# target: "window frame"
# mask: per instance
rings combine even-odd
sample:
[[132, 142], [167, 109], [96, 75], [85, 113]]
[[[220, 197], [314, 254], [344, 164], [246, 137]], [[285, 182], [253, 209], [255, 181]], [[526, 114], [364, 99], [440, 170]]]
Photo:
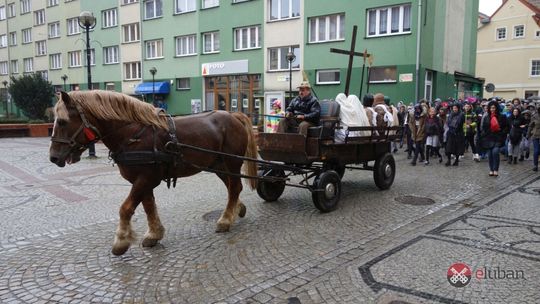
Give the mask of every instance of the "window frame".
[[[405, 3], [401, 4], [371, 8], [366, 10], [366, 38], [372, 38], [394, 36], [407, 35], [412, 33], [412, 3]], [[392, 32], [392, 16], [394, 8], [399, 8], [398, 28], [397, 32]], [[383, 33], [381, 33], [381, 12], [386, 10], [386, 31]], [[370, 29], [371, 13], [374, 12], [375, 21], [375, 25], [374, 34], [371, 34]], [[409, 6], [409, 21], [408, 19], [409, 28], [407, 31], [405, 28], [406, 21], [405, 16], [405, 9]]]
[[[60, 25], [60, 21], [56, 21], [54, 22], [48, 23], [48, 39], [51, 39], [60, 38], [61, 34]], [[57, 36], [51, 36], [51, 26], [52, 26], [55, 25], [56, 31]]]
[[[234, 28], [233, 31], [233, 51], [244, 51], [249, 50], [260, 49], [261, 47], [261, 35], [260, 33], [261, 29], [261, 25], [252, 25], [254, 26], [249, 26]], [[244, 30], [248, 31], [247, 32], [247, 47], [243, 48], [237, 48], [238, 44], [238, 31], [242, 31]], [[251, 34], [251, 29], [255, 29], [255, 38], [256, 46], [252, 47], [251, 46], [252, 39]], [[242, 34], [240, 34], [241, 42], [243, 42], [243, 38]]]
[[[130, 43], [134, 43], [139, 42], [141, 38], [140, 31], [140, 26], [139, 22], [135, 22], [135, 23], [126, 24], [122, 25], [122, 43], [125, 44]], [[135, 28], [134, 35], [137, 38], [134, 40], [126, 40], [126, 29], [129, 30], [130, 35], [131, 37], [131, 27], [133, 27]]]
[[[103, 64], [106, 65], [119, 64], [120, 62], [120, 49], [118, 45], [115, 45], [111, 46], [103, 47]], [[112, 55], [113, 60], [115, 57], [116, 61], [107, 62], [107, 61], [111, 55], [109, 51], [110, 50], [115, 50], [113, 53], [117, 53]]]
[[[534, 78], [539, 78], [540, 76], [540, 58], [534, 58], [530, 60], [530, 62], [529, 77]], [[535, 75], [533, 75], [533, 70], [535, 62], [537, 63], [537, 68], [536, 66], [537, 74]]]
[[[96, 64], [96, 55], [95, 48], [91, 48], [90, 51], [90, 66], [95, 66]], [[87, 62], [87, 53], [86, 48], [83, 53], [84, 59], [83, 61], [85, 62], [84, 66], [86, 67], [88, 63]]]
[[18, 74], [19, 72], [18, 59], [12, 59], [14, 60], [10, 60], [10, 64], [11, 74]]
[[9, 46], [17, 46], [17, 32], [15, 31], [11, 32], [9, 32], [8, 43]]
[[[33, 68], [33, 57], [26, 57], [28, 58], [23, 58], [23, 64], [24, 68], [23, 73], [32, 73], [34, 71]], [[30, 67], [29, 71], [28, 69], [27, 71], [27, 67]], [[29, 65], [26, 63], [30, 63]]]
[[[193, 56], [198, 54], [197, 45], [197, 34], [190, 34], [188, 35], [184, 35], [175, 37], [175, 57], [182, 57]], [[179, 42], [183, 39], [188, 42], [189, 42], [191, 37], [192, 39], [193, 37], [192, 48], [194, 52], [192, 53], [181, 54], [177, 51], [179, 51]], [[185, 48], [189, 50], [191, 45], [187, 44], [189, 45]]]
[[[268, 3], [268, 12], [267, 21], [270, 22], [275, 22], [288, 20], [301, 18], [301, 4], [300, 0], [288, 0], [289, 8], [288, 12], [289, 16], [290, 17], [283, 17], [281, 16], [282, 10], [281, 8], [282, 0], [269, 0]], [[277, 7], [278, 17], [272, 19], [272, 4], [277, 2]], [[298, 11], [296, 16], [293, 16], [293, 10], [294, 6], [293, 1], [294, 1], [298, 2], [297, 7], [298, 7]]]
[[[319, 69], [321, 70], [316, 70], [316, 84], [319, 85], [337, 85], [341, 84], [341, 70], [339, 69]], [[338, 73], [338, 80], [336, 81], [321, 81], [320, 79], [320, 75], [321, 71], [323, 73]]]
[[[151, 60], [162, 59], [164, 58], [163, 45], [163, 39], [151, 39], [153, 40], [149, 40], [145, 41], [145, 60]], [[155, 44], [153, 48], [155, 49], [155, 53], [153, 57], [149, 57], [149, 48], [150, 44]]]
[[0, 75], [8, 75], [9, 73], [9, 63], [6, 59], [6, 61], [0, 61]]
[[[294, 45], [292, 46], [285, 46], [271, 47], [267, 48], [267, 54], [268, 58], [267, 67], [267, 72], [280, 72], [289, 71], [289, 65], [288, 60], [286, 67], [282, 69], [282, 63], [281, 59], [286, 57], [286, 54], [284, 55], [281, 54], [285, 48], [287, 53], [292, 50], [296, 56], [295, 60], [291, 64], [291, 65], [297, 62], [298, 67], [292, 66], [290, 70], [297, 71], [301, 69], [300, 58], [302, 54], [300, 51], [300, 45]], [[271, 66], [272, 61], [271, 51], [278, 49], [277, 60], [277, 69], [272, 69]]]
[[12, 18], [16, 17], [16, 8], [15, 3], [11, 3], [7, 4], [7, 8], [6, 15], [7, 13], [7, 18]]
[[[49, 69], [54, 70], [62, 69], [62, 53], [56, 53], [54, 54], [50, 54], [49, 57]], [[58, 63], [58, 66], [57, 66], [52, 63]], [[57, 58], [57, 60], [54, 59]]]
[[[163, 1], [161, 0], [144, 0], [143, 3], [143, 20], [148, 20], [155, 19], [163, 17]], [[146, 4], [150, 2], [154, 3], [153, 4], [153, 6], [154, 16], [150, 17], [147, 16], [147, 9]], [[160, 15], [158, 15], [157, 6], [158, 1], [160, 4], [161, 2], [161, 10]]]
[[0, 21], [7, 19], [7, 11], [6, 6], [2, 5], [4, 6], [0, 6]]
[[[502, 27], [499, 27], [495, 29], [495, 40], [498, 41], [503, 41], [507, 40], [508, 37], [507, 28], [506, 26]], [[499, 30], [504, 30], [504, 38], [499, 38]]]
[[[524, 24], [513, 25], [513, 39], [523, 39], [525, 38], [526, 28]], [[519, 27], [522, 27], [522, 34], [521, 36], [517, 36], [516, 33], [517, 33], [516, 29]]]
[[[208, 9], [218, 7], [220, 6], [220, 0], [201, 0], [201, 9]], [[205, 6], [205, 2], [208, 1], [218, 2], [217, 3], [217, 4], [214, 3], [213, 5], [209, 6]]]
[[46, 41], [48, 40], [41, 40], [39, 41], [35, 41], [35, 51], [36, 57], [46, 56], [47, 54], [47, 46]]
[[51, 7], [58, 6], [59, 4], [59, 0], [47, 0], [47, 7]]
[[[187, 13], [194, 12], [197, 10], [197, 0], [175, 0], [174, 3], [174, 15], [183, 14]], [[179, 11], [179, 8], [178, 3], [183, 2], [184, 5], [185, 4], [186, 11]], [[191, 3], [193, 4], [193, 8], [192, 10], [188, 10], [189, 5], [187, 4]]]
[[[32, 28], [24, 28], [26, 29], [21, 29], [22, 40], [22, 44], [27, 44], [32, 43]], [[28, 33], [28, 35], [25, 35], [25, 33]], [[29, 38], [29, 40], [25, 39], [28, 38]], [[27, 36], [29, 37], [26, 37]]]
[[31, 0], [20, 0], [20, 13], [21, 15], [30, 13], [31, 11]]
[[[340, 41], [345, 41], [345, 21], [343, 21], [343, 29], [341, 19], [345, 20], [345, 13], [339, 13], [337, 14], [325, 15], [321, 16], [317, 16], [308, 18], [308, 43], [312, 44], [321, 43], [333, 42]], [[332, 16], [336, 16], [336, 39], [330, 39], [330, 20]], [[325, 18], [325, 39], [321, 40], [319, 36], [320, 32], [319, 25], [320, 19]], [[312, 41], [312, 30], [311, 23], [315, 20], [316, 34], [316, 40]], [[343, 37], [339, 37], [342, 33]]]
[[395, 70], [395, 79], [387, 80], [377, 80], [371, 81], [368, 77], [368, 82], [371, 84], [388, 84], [397, 83], [398, 81], [398, 73], [397, 66], [395, 65], [386, 65], [384, 66], [379, 66], [371, 67], [370, 70], [370, 78], [372, 74], [373, 76], [373, 69], [382, 69], [391, 68]]
[[[133, 62], [124, 62], [123, 65], [123, 79], [127, 81], [136, 80], [140, 80], [142, 76], [141, 73], [141, 62], [139, 61], [135, 61]], [[127, 70], [126, 68], [129, 64], [130, 66], [130, 76], [133, 76], [133, 70], [131, 65], [135, 65], [136, 68], [135, 71], [139, 75], [134, 75], [139, 77], [133, 77], [129, 78], [125, 76], [127, 76]]]
[[[181, 78], [176, 78], [176, 90], [179, 91], [184, 91], [191, 90], [191, 82], [189, 77], [179, 77]], [[182, 80], [187, 80], [188, 87], [180, 87], [181, 81]]]
[[[221, 49], [220, 32], [218, 31], [209, 31], [211, 32], [207, 32], [201, 33], [202, 37], [202, 54], [213, 54], [220, 53]], [[209, 34], [211, 38], [211, 51], [206, 51], [206, 38]], [[217, 39], [219, 47], [216, 51], [215, 47], [216, 35], [217, 33], [218, 39]]]
[[[79, 68], [83, 66], [82, 63], [82, 51], [80, 50], [77, 50], [73, 51], [69, 51], [67, 52], [68, 60], [68, 68]], [[76, 65], [73, 64], [73, 59], [75, 59], [75, 61], [78, 61], [78, 64]], [[78, 54], [78, 59], [75, 57], [73, 57], [74, 54]]]
[[[101, 11], [101, 18], [102, 20], [101, 25], [102, 29], [104, 29], [113, 28], [118, 26], [118, 10], [115, 6], [115, 8], [106, 9]], [[114, 14], [113, 22], [107, 22], [110, 18], [112, 13], [113, 16]]]
[[137, 3], [140, 1], [138, 0], [122, 0], [122, 4], [120, 5], [128, 5], [132, 4]]
[[[78, 17], [73, 17], [75, 18], [70, 18], [66, 19], [67, 35], [67, 36], [71, 36], [80, 34], [81, 33], [81, 29], [78, 23]], [[73, 30], [76, 29], [76, 31], [74, 32], [70, 31]], [[73, 29], [73, 24], [75, 24], [75, 26]]]
[[6, 48], [10, 45], [9, 42], [8, 34], [1, 34], [0, 37], [0, 48]]
[[46, 24], [46, 22], [45, 9], [42, 9], [34, 11], [34, 26], [40, 26]]

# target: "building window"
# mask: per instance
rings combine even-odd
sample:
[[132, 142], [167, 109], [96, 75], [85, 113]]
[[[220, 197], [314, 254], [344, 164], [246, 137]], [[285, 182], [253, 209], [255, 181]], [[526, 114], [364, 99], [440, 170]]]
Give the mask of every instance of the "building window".
[[8, 46], [8, 42], [7, 35], [5, 34], [1, 35], [0, 36], [0, 48], [4, 48]]
[[530, 76], [532, 77], [536, 77], [540, 76], [540, 60], [532, 60], [531, 63], [531, 72]]
[[6, 18], [6, 7], [4, 6], [0, 6], [0, 20], [5, 20]]
[[252, 27], [238, 28], [234, 30], [235, 35], [234, 36], [234, 40], [235, 50], [245, 50], [249, 49], [260, 48], [260, 26], [254, 26]]
[[397, 81], [397, 70], [396, 66], [387, 66], [385, 67], [371, 67], [370, 69], [369, 82], [372, 83], [396, 83]]
[[310, 32], [309, 35], [310, 39], [309, 42], [311, 43], [333, 41], [340, 40], [344, 39], [345, 18], [345, 14], [340, 14], [336, 15], [332, 15], [319, 17], [309, 18], [309, 28]]
[[154, 59], [163, 58], [163, 39], [158, 39], [160, 40], [156, 40], [146, 41], [146, 59]]
[[111, 9], [102, 11], [102, 28], [108, 28], [117, 26], [117, 9], [115, 8], [113, 9]]
[[160, 0], [147, 0], [144, 2], [145, 14], [145, 19], [150, 19], [160, 17], [162, 16], [162, 1]]
[[31, 43], [32, 41], [32, 29], [30, 28], [26, 29], [23, 29], [22, 32], [22, 43], [24, 44]]
[[115, 91], [115, 83], [109, 82], [104, 83], [105, 85], [105, 90], [110, 91]]
[[177, 86], [176, 89], [179, 90], [190, 90], [190, 78], [177, 78], [176, 81]]
[[79, 34], [80, 32], [80, 27], [78, 23], [78, 18], [77, 17], [73, 18], [67, 19], [67, 34], [68, 36], [71, 35]]
[[33, 58], [24, 58], [23, 60], [24, 68], [24, 72], [27, 73], [33, 72]]
[[58, 20], [57, 22], [49, 23], [48, 28], [48, 37], [51, 38], [56, 38], [60, 37], [60, 23]]
[[46, 46], [46, 41], [44, 40], [40, 41], [36, 41], [35, 45], [36, 47], [36, 56], [42, 56], [46, 55], [47, 51]]
[[122, 0], [122, 5], [124, 5], [136, 3], [139, 1], [137, 0]]
[[535, 37], [536, 39], [540, 39], [540, 30], [538, 30], [537, 32], [536, 30]]
[[20, 6], [21, 14], [29, 13], [31, 10], [31, 0], [21, 0], [20, 2]]
[[112, 46], [103, 48], [104, 64], [115, 64], [119, 62], [119, 47], [117, 46]]
[[203, 33], [203, 45], [204, 46], [203, 51], [204, 54], [212, 53], [216, 53], [220, 51], [220, 41], [219, 32], [211, 32], [207, 33]]
[[134, 24], [123, 25], [123, 42], [126, 43], [139, 41], [139, 37], [140, 33], [139, 28], [139, 24], [137, 23], [132, 23]]
[[49, 59], [50, 63], [50, 69], [60, 69], [62, 68], [62, 64], [61, 53], [56, 53], [58, 54], [51, 54]]
[[19, 73], [18, 60], [11, 60], [11, 72], [12, 74], [16, 74]]
[[518, 26], [514, 26], [514, 38], [524, 38], [525, 34], [524, 25], [516, 25]]
[[336, 69], [331, 69], [333, 70], [323, 70], [317, 71], [316, 78], [316, 84], [323, 84], [321, 85], [328, 84], [340, 84], [340, 70]]
[[393, 35], [409, 33], [411, 32], [411, 4], [404, 4], [404, 5], [371, 9], [367, 11], [367, 36], [371, 37]]
[[34, 12], [34, 25], [36, 26], [45, 24], [45, 11], [46, 10], [42, 9]]
[[506, 40], [506, 28], [504, 27], [502, 28], [497, 28], [496, 31], [496, 40]]
[[[95, 49], [90, 49], [90, 65], [93, 66], [96, 64], [95, 59]], [[87, 58], [86, 54], [87, 54], [86, 50], [84, 51], [85, 57], [85, 66], [87, 66]]]
[[[271, 71], [282, 71], [289, 70], [289, 63], [286, 57], [289, 51], [291, 51], [291, 47], [280, 47], [278, 48], [269, 48], [268, 51], [269, 52], [268, 59], [269, 57], [268, 70]], [[300, 67], [301, 56], [299, 46], [293, 46], [292, 49], [293, 52], [296, 56], [295, 60], [291, 64], [291, 69], [299, 69]]]
[[176, 37], [176, 56], [184, 56], [193, 55], [197, 54], [196, 43], [196, 35], [192, 34], [194, 35], [188, 35], [184, 36]]
[[17, 33], [15, 32], [10, 32], [9, 37], [10, 42], [9, 40], [10, 47], [11, 46], [16, 46], [17, 44]]
[[47, 0], [47, 5], [48, 7], [57, 6], [59, 5], [59, 0]]
[[124, 63], [124, 79], [127, 80], [131, 80], [140, 79], [141, 77], [141, 63], [139, 62], [130, 62], [128, 63]]
[[72, 52], [68, 52], [68, 56], [69, 62], [68, 67], [80, 67], [82, 66], [81, 61], [81, 51], [70, 51]]
[[16, 16], [16, 12], [15, 3], [12, 3], [8, 4], [8, 9], [7, 14], [8, 12], [8, 18], [11, 18]]
[[219, 6], [219, 0], [202, 0], [202, 8], [204, 9], [208, 8], [215, 7]]
[[0, 75], [7, 75], [8, 73], [8, 63], [7, 61], [3, 61], [1, 62], [0, 63]]
[[196, 9], [196, 0], [175, 0], [175, 12], [176, 14], [189, 12], [197, 10]]
[[36, 73], [41, 75], [44, 80], [48, 81], [48, 71], [46, 70], [42, 70], [40, 71], [36, 71]]
[[271, 21], [276, 20], [280, 20], [294, 18], [300, 16], [300, 0], [269, 0], [269, 11], [270, 15], [269, 17]]

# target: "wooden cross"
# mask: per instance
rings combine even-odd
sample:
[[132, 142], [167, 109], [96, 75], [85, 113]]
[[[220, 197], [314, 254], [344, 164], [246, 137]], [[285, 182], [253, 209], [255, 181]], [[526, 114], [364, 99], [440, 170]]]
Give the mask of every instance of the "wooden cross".
[[350, 81], [351, 75], [354, 56], [363, 57], [365, 63], [366, 58], [368, 58], [372, 55], [367, 53], [367, 49], [364, 53], [355, 52], [355, 48], [357, 32], [357, 27], [358, 26], [354, 25], [350, 50], [344, 50], [340, 49], [330, 48], [330, 52], [348, 55], [349, 59], [346, 80], [345, 95], [349, 96]]

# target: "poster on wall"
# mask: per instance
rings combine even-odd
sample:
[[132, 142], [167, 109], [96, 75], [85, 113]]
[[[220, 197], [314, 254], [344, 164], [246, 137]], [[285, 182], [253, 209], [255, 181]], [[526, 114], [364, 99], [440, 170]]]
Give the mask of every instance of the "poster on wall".
[[202, 107], [201, 106], [202, 104], [200, 99], [192, 99], [191, 102], [191, 110], [192, 114], [199, 113], [202, 111]]
[[[272, 109], [272, 105], [276, 103], [281, 105], [281, 112], [285, 111], [284, 107], [285, 103], [284, 104], [285, 92], [283, 91], [278, 91], [274, 92], [264, 92], [264, 105], [263, 109], [265, 115], [274, 115], [275, 111]], [[265, 128], [265, 132], [275, 132], [277, 122], [279, 121], [279, 117], [273, 117], [265, 116], [264, 122]]]

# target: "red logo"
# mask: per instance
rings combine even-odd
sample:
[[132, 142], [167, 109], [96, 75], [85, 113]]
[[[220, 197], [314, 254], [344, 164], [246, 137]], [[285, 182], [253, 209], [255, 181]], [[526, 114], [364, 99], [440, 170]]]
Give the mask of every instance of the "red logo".
[[458, 288], [463, 287], [469, 284], [471, 280], [471, 276], [472, 274], [471, 270], [469, 266], [463, 263], [454, 263], [448, 268], [447, 275], [448, 280], [451, 285]]

